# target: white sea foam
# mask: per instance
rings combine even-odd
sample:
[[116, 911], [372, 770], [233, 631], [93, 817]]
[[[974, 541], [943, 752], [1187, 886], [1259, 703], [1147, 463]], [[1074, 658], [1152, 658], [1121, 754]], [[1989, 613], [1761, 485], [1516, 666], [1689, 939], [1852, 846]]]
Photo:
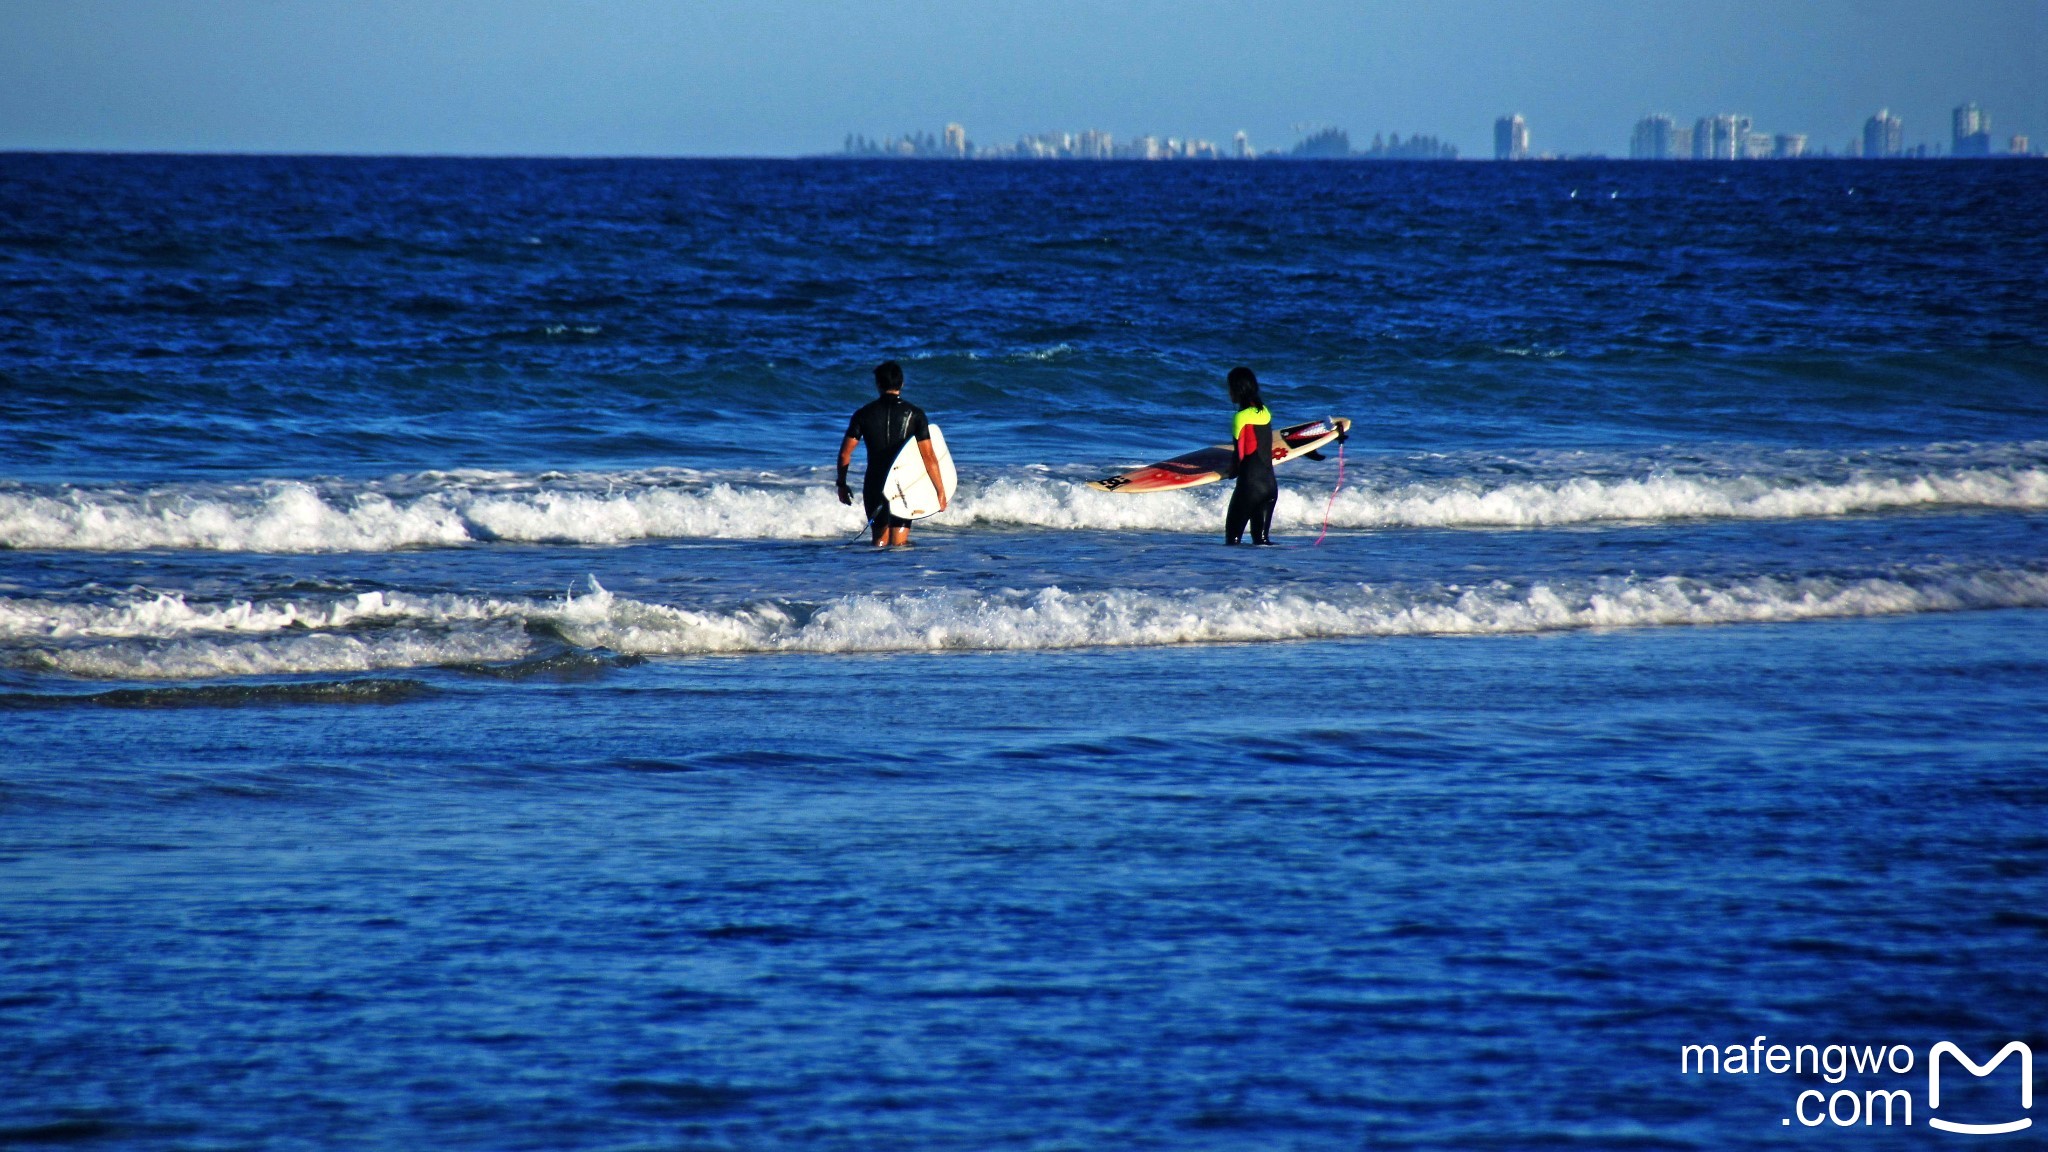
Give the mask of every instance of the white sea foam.
[[1382, 636], [1485, 634], [1786, 621], [2048, 605], [2048, 571], [1932, 568], [1865, 577], [1769, 576], [1711, 582], [1679, 576], [1473, 585], [1359, 585], [1279, 591], [1028, 590], [855, 594], [811, 604], [767, 599], [741, 605], [685, 607], [617, 597], [592, 580], [588, 592], [558, 600], [392, 595], [340, 598], [328, 605], [264, 603], [193, 609], [174, 598], [40, 613], [9, 601], [10, 619], [65, 620], [7, 635], [14, 662], [109, 680], [356, 671], [516, 660], [539, 654], [549, 632], [578, 647], [642, 655], [1062, 649]]
[[1787, 482], [1749, 476], [1707, 478], [1667, 474], [1617, 479], [1575, 478], [1488, 486], [1474, 481], [1382, 487], [1369, 483], [1337, 494], [1331, 523], [1348, 527], [1409, 526], [1551, 526], [1606, 521], [1647, 521], [1706, 518], [1791, 519], [1948, 506], [2020, 509], [2048, 508], [2048, 468], [2007, 468], [1864, 477], [1832, 482]]
[[547, 619], [563, 636], [580, 645], [643, 654], [742, 652], [865, 652], [963, 649], [1020, 650], [1380, 636], [1514, 633], [1577, 629], [1787, 621], [2004, 607], [2048, 607], [2048, 572], [1993, 570], [1910, 578], [1772, 578], [1713, 583], [1677, 577], [1483, 586], [1357, 586], [1339, 591], [1229, 592], [1064, 591], [1056, 587], [994, 594], [960, 591], [843, 597], [800, 613], [769, 602], [728, 613], [705, 613], [621, 599], [597, 587], [548, 610]]
[[166, 490], [139, 495], [122, 490], [74, 488], [55, 495], [22, 491], [0, 492], [0, 545], [20, 549], [70, 549], [116, 551], [165, 548], [226, 551], [292, 552], [381, 551], [407, 547], [460, 545], [476, 540], [454, 502], [439, 492], [399, 501], [379, 492], [362, 492], [339, 498], [326, 496], [307, 483], [280, 483], [241, 489]]
[[[30, 549], [339, 552], [468, 545], [495, 541], [606, 544], [658, 538], [806, 539], [848, 535], [860, 529], [860, 513], [839, 504], [820, 473], [709, 474], [675, 471], [602, 474], [427, 473], [375, 483], [200, 485], [136, 492], [119, 488], [0, 489], [0, 546]], [[1995, 464], [1911, 460], [1872, 466], [1812, 465], [1802, 457], [1754, 460], [1741, 469], [1718, 463], [1618, 468], [1611, 462], [1566, 460], [1513, 471], [1481, 466], [1425, 473], [1383, 461], [1356, 464], [1331, 504], [1332, 470], [1295, 467], [1281, 494], [1275, 523], [1293, 531], [1319, 525], [1327, 508], [1332, 527], [1523, 527], [1704, 518], [1781, 519], [1943, 508], [2048, 509], [2048, 463], [2039, 444], [1994, 451]], [[949, 528], [1122, 530], [1210, 533], [1220, 524], [1226, 487], [1138, 495], [1095, 491], [1068, 470], [1029, 468], [964, 475], [953, 509], [936, 523]]]
[[110, 680], [149, 679], [194, 679], [233, 676], [352, 672], [510, 661], [532, 654], [534, 643], [515, 626], [458, 631], [403, 631], [364, 635], [321, 633], [250, 638], [196, 638], [157, 644], [129, 641], [35, 651], [32, 663], [76, 676]]
[[386, 622], [414, 620], [451, 623], [525, 616], [526, 602], [489, 600], [449, 595], [424, 596], [371, 591], [338, 598], [242, 600], [221, 604], [190, 605], [182, 595], [164, 594], [109, 603], [0, 597], [0, 640], [67, 641], [96, 638], [175, 638], [199, 634], [265, 634], [289, 630], [326, 631]]

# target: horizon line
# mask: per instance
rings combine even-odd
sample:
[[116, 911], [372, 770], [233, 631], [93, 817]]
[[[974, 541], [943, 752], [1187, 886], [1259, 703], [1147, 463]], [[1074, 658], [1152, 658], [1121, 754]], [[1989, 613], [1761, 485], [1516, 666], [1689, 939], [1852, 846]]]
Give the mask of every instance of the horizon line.
[[1866, 157], [1825, 152], [1785, 158], [1771, 157], [1702, 160], [1689, 157], [1647, 159], [1601, 153], [1547, 154], [1516, 158], [1476, 155], [1447, 158], [1368, 157], [1363, 154], [1307, 157], [1273, 152], [1244, 157], [1146, 159], [1134, 157], [983, 157], [868, 155], [837, 151], [791, 154], [747, 153], [643, 153], [358, 151], [209, 149], [0, 147], [0, 156], [45, 156], [286, 159], [693, 161], [814, 161], [931, 164], [1127, 164], [1181, 166], [1228, 166], [1249, 161], [1277, 161], [1289, 163], [1406, 163], [1436, 165], [1470, 163], [1529, 164], [1608, 161], [1659, 164], [1731, 164], [1785, 161], [1831, 160], [1842, 161], [2022, 159], [2042, 158], [2041, 154], [1994, 153], [1987, 156], [1946, 155]]

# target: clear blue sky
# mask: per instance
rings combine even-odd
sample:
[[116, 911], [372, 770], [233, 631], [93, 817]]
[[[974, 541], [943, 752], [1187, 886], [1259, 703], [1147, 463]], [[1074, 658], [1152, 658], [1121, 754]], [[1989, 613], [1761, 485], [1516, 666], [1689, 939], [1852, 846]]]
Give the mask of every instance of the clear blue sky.
[[1642, 113], [1748, 112], [1761, 130], [1804, 132], [1837, 151], [1879, 105], [1905, 117], [1907, 142], [1947, 142], [1949, 109], [1967, 97], [1988, 107], [1998, 139], [2018, 130], [2048, 139], [2048, 0], [1434, 0], [1430, 3], [1353, 0], [135, 0], [0, 0], [0, 149], [633, 155], [790, 155], [834, 150], [849, 130], [879, 136], [961, 120], [980, 144], [1056, 127], [1225, 138], [1243, 128], [1261, 149], [1292, 144], [1302, 126], [1345, 126], [1359, 142], [1380, 131], [1436, 133], [1469, 155], [1490, 154], [1491, 119], [1512, 110], [1528, 116], [1537, 150], [1625, 152], [1630, 125]]

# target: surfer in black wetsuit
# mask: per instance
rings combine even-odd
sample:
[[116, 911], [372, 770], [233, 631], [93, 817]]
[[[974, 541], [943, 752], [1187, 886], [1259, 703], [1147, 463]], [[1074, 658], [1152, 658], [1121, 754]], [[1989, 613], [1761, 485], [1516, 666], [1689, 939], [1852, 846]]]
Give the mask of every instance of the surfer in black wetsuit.
[[1270, 545], [1270, 525], [1277, 501], [1277, 484], [1273, 467], [1273, 433], [1271, 413], [1263, 404], [1256, 376], [1250, 368], [1241, 366], [1232, 369], [1226, 379], [1231, 400], [1237, 409], [1233, 422], [1233, 437], [1236, 449], [1236, 484], [1226, 513], [1226, 544], [1240, 544], [1246, 528], [1250, 528], [1253, 545]]
[[867, 455], [863, 494], [875, 546], [908, 545], [910, 521], [891, 514], [884, 486], [890, 470], [903, 446], [916, 439], [925, 467], [938, 494], [940, 511], [948, 506], [950, 494], [946, 490], [932, 446], [926, 413], [901, 398], [903, 371], [895, 361], [886, 361], [873, 370], [879, 397], [854, 413], [846, 429], [837, 462], [837, 493], [842, 504], [852, 504], [852, 492], [847, 479], [855, 444], [865, 440]]

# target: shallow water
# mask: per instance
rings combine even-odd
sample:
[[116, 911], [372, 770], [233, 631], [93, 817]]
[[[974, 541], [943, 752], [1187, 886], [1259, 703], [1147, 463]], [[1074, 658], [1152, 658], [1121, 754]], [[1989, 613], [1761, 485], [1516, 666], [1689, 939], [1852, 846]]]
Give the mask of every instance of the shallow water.
[[[2034, 1043], [2047, 893], [2048, 320], [2042, 183], [2026, 164], [1089, 166], [6, 157], [0, 165], [0, 948], [0, 1139], [128, 1147], [1746, 1147], [1825, 1138], [1784, 1120], [1815, 1076], [1680, 1076], [1682, 1044], [1964, 1044]], [[1222, 488], [1153, 498], [1088, 491], [1085, 479], [1223, 437], [1222, 370], [1254, 364], [1280, 418], [1354, 417], [1344, 459], [1286, 466], [1277, 550], [1220, 547]], [[962, 462], [960, 502], [907, 552], [873, 553], [826, 484], [839, 429], [881, 356], [897, 356]], [[1952, 1081], [1940, 1115], [1989, 1118], [2011, 1100]], [[1914, 1129], [1858, 1131], [1878, 1147], [1927, 1139], [1924, 1092]]]

